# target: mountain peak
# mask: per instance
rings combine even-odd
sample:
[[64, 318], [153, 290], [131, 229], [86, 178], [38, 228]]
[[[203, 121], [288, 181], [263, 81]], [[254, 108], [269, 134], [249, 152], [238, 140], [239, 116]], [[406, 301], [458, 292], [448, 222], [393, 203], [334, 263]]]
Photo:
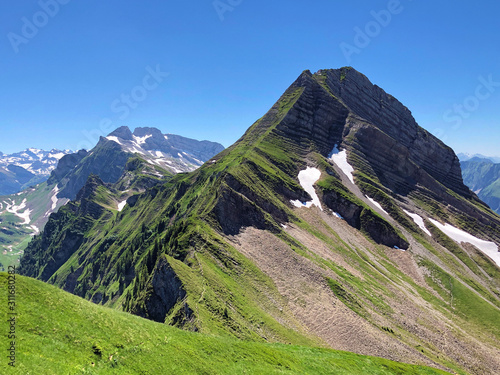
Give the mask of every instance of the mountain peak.
[[[360, 172], [374, 176], [387, 187], [394, 191], [405, 194], [413, 190], [417, 184], [427, 185], [433, 178], [439, 183], [432, 187], [439, 189], [440, 184], [465, 197], [470, 197], [471, 192], [463, 183], [459, 161], [452, 149], [417, 124], [410, 111], [398, 100], [373, 83], [364, 75], [351, 67], [344, 67], [339, 69], [323, 69], [311, 75], [305, 70], [288, 89], [278, 102], [261, 121], [259, 134], [264, 133], [271, 126], [275, 134], [290, 139], [301, 145], [305, 151], [314, 149], [324, 156], [328, 156], [335, 145], [346, 148], [350, 158], [365, 161], [356, 166]], [[267, 124], [265, 129], [263, 123]]]
[[133, 135], [129, 128], [126, 126], [121, 126], [109, 134], [108, 137], [112, 136], [124, 139], [125, 140], [133, 140]]
[[138, 137], [144, 137], [150, 135], [154, 138], [164, 138], [163, 134], [162, 133], [159, 129], [151, 127], [139, 127], [134, 129], [133, 135], [137, 136]]

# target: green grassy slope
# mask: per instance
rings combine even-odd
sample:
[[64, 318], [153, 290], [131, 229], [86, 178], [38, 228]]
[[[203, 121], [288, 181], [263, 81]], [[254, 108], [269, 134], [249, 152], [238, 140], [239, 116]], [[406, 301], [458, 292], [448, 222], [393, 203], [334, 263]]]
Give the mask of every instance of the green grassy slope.
[[[407, 365], [383, 359], [324, 349], [280, 344], [263, 344], [188, 332], [94, 304], [42, 282], [16, 275], [16, 310], [18, 314], [16, 328], [16, 360], [14, 368], [8, 366], [7, 358], [3, 358], [1, 366], [3, 374], [185, 374], [406, 374], [444, 374], [444, 372], [424, 367]], [[0, 306], [3, 317], [7, 314], [6, 294], [4, 292]], [[4, 287], [7, 283], [7, 273], [0, 273], [0, 282]]]

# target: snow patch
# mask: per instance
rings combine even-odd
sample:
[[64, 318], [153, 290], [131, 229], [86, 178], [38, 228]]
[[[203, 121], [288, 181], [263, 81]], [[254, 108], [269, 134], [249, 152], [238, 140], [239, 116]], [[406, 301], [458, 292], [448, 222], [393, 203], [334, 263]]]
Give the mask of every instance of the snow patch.
[[141, 154], [146, 155], [145, 152], [134, 147], [133, 148], [129, 150], [129, 151], [133, 153], [137, 153]]
[[121, 145], [122, 145], [122, 144], [116, 136], [108, 136], [105, 138], [111, 141], [113, 141]]
[[52, 191], [53, 195], [51, 196], [51, 200], [52, 204], [51, 209], [53, 211], [56, 209], [57, 205], [58, 198], [57, 197], [58, 192], [59, 194], [59, 189], [56, 185]]
[[164, 135], [164, 137], [167, 141], [168, 140], [168, 136], [166, 135]]
[[[23, 225], [28, 225], [31, 221], [30, 216], [33, 211], [34, 210], [27, 209], [25, 210], [26, 206], [27, 200], [28, 199], [24, 198], [20, 205], [16, 205], [15, 206], [14, 201], [11, 200], [11, 204], [10, 205], [8, 204], [6, 209], [8, 212], [13, 214], [24, 220]], [[24, 212], [19, 212], [23, 210], [24, 210]]]
[[176, 173], [182, 173], [183, 171], [178, 169], [175, 167], [169, 167]]
[[340, 219], [344, 220], [344, 219], [339, 213], [335, 212], [332, 211], [335, 216]]
[[31, 234], [33, 236], [39, 234], [40, 232], [39, 228], [34, 225], [31, 225], [30, 228], [35, 232]]
[[380, 204], [373, 199], [365, 195], [365, 196], [373, 205], [379, 209], [384, 213], [387, 215], [389, 215], [383, 208]]
[[125, 206], [126, 204], [126, 200], [123, 201], [119, 203], [118, 204], [118, 211], [121, 212]]
[[428, 236], [432, 237], [432, 235], [429, 230], [425, 226], [423, 218], [421, 217], [417, 214], [412, 213], [404, 209], [403, 210], [407, 215], [411, 217], [414, 222], [419, 226], [421, 230], [425, 232]]
[[321, 172], [316, 168], [311, 167], [307, 167], [306, 169], [299, 172], [298, 177], [300, 184], [305, 191], [312, 197], [312, 201], [306, 202], [302, 202], [298, 200], [291, 201], [292, 204], [297, 207], [311, 207], [313, 204], [320, 208], [321, 211], [323, 211], [320, 201], [315, 191], [314, 184], [321, 176]]
[[340, 151], [339, 150], [337, 146], [335, 144], [334, 148], [329, 156], [329, 159], [333, 161], [342, 171], [349, 179], [354, 185], [354, 179], [353, 174], [354, 170], [352, 166], [348, 163], [347, 158], [347, 154], [346, 150]]
[[312, 206], [313, 204], [313, 202], [312, 201], [306, 202], [302, 202], [299, 200], [291, 200], [290, 202], [296, 207], [301, 208], [299, 207], [304, 207], [308, 208]]
[[21, 224], [26, 225], [30, 224], [31, 220], [30, 216], [33, 211], [34, 210], [27, 209], [22, 213], [16, 213], [16, 217], [17, 216], [24, 220], [23, 224], [22, 222]]
[[500, 254], [498, 246], [493, 242], [482, 240], [466, 232], [447, 223], [443, 225], [439, 222], [433, 219], [429, 219], [432, 223], [434, 225], [453, 240], [459, 243], [464, 242], [470, 243], [479, 249], [487, 255], [500, 267]]
[[154, 151], [156, 152], [156, 156], [160, 158], [164, 157], [164, 156], [163, 152], [159, 151]]
[[150, 134], [142, 137], [138, 137], [134, 135], [133, 136], [134, 140], [140, 145], [141, 144], [145, 144], [147, 139], [152, 137], [152, 135]]
[[65, 154], [61, 152], [59, 153], [54, 154], [50, 154], [49, 153], [48, 158], [54, 158], [58, 160], [62, 158], [62, 157], [66, 155]]

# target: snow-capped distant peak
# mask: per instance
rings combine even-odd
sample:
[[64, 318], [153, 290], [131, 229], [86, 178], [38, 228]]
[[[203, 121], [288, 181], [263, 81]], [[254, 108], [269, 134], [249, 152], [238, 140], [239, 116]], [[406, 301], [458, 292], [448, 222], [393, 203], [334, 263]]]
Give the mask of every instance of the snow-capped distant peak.
[[72, 153], [70, 150], [61, 151], [56, 149], [50, 151], [46, 151], [35, 148], [28, 148], [25, 150], [20, 152], [7, 155], [0, 155], [0, 167], [6, 167], [10, 165], [21, 167], [36, 175], [47, 176], [56, 168], [58, 160], [67, 154]]

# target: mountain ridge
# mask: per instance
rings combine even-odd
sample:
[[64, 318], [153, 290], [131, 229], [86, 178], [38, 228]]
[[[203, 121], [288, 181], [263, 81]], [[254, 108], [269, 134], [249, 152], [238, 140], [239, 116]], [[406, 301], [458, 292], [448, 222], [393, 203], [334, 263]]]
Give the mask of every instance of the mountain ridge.
[[[455, 152], [417, 125], [406, 107], [350, 67], [313, 73], [305, 70], [263, 117], [255, 122], [238, 141], [193, 172], [179, 174], [128, 199], [122, 211], [110, 206], [109, 200], [117, 201], [115, 187], [102, 185], [87, 197], [100, 208], [79, 235], [82, 242], [66, 251], [60, 265], [46, 272], [47, 260], [55, 255], [74, 224], [90, 216], [73, 215], [66, 209], [50, 217], [46, 231], [33, 240], [21, 261], [21, 273], [40, 278], [93, 301], [189, 330], [259, 341], [284, 342], [315, 341], [329, 347], [462, 372], [485, 373], [499, 370], [500, 269], [486, 251], [500, 242], [499, 218], [464, 185]], [[366, 101], [366, 108], [355, 101], [357, 96]], [[82, 200], [69, 203], [80, 210]]]
[[[173, 153], [169, 154], [160, 151], [167, 141], [158, 129], [150, 128], [137, 128], [136, 130], [142, 138], [135, 135], [125, 126], [112, 132], [118, 136], [122, 131], [127, 138], [127, 131], [133, 142], [120, 144], [120, 138], [112, 135], [113, 141], [102, 136], [97, 144], [91, 151], [82, 150], [61, 156], [56, 167], [51, 170], [47, 180], [13, 195], [0, 197], [0, 220], [2, 227], [0, 234], [0, 247], [4, 251], [0, 256], [0, 264], [5, 267], [16, 263], [31, 237], [39, 233], [45, 225], [50, 215], [71, 200], [77, 199], [78, 192], [84, 187], [91, 175], [99, 176], [105, 184], [118, 184], [123, 191], [128, 190], [127, 194], [116, 197], [118, 201], [108, 202], [116, 209], [118, 204], [123, 205], [132, 194], [143, 191], [176, 173], [196, 168], [203, 161], [194, 159], [198, 157], [205, 160], [224, 147], [217, 143], [206, 141], [198, 141], [180, 136], [169, 135], [173, 140], [168, 141], [168, 148]], [[138, 141], [145, 144], [138, 143], [133, 137], [138, 137]], [[142, 139], [145, 135], [148, 139]]]

